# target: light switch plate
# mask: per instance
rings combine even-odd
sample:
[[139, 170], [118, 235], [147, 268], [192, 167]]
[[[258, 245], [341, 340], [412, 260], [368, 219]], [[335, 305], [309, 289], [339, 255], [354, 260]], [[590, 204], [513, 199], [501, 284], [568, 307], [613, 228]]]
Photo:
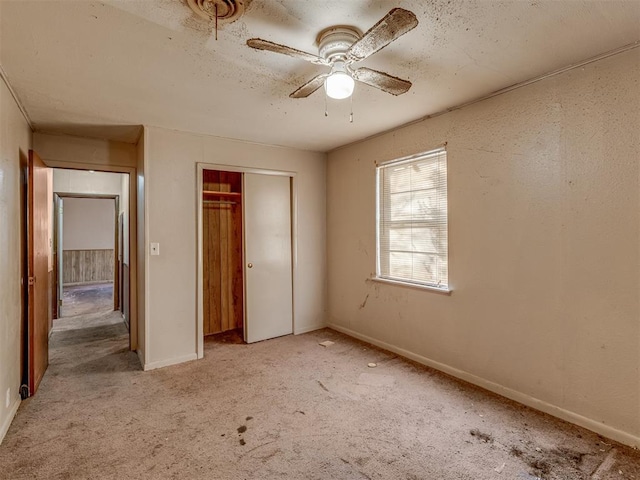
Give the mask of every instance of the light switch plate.
[[152, 243], [154, 242], [150, 243], [150, 255], [160, 255], [159, 243]]

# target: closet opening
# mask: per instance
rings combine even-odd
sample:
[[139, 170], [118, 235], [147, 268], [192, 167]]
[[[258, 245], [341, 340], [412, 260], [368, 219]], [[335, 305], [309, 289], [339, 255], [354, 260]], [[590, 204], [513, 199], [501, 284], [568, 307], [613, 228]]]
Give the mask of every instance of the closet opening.
[[294, 173], [282, 171], [207, 164], [199, 164], [197, 181], [198, 203], [198, 309], [196, 331], [196, 350], [198, 359], [204, 357], [205, 343], [254, 343], [294, 333], [293, 304], [293, 291], [295, 239], [295, 202]]
[[216, 170], [202, 170], [202, 230], [203, 286], [203, 333], [206, 340], [240, 343], [244, 342], [243, 325], [244, 321], [243, 228], [243, 210], [242, 173]]

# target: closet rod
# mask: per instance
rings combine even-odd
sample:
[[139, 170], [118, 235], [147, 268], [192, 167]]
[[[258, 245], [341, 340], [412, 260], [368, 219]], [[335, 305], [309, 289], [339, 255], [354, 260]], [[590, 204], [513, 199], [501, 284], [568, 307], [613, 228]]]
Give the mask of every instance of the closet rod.
[[232, 205], [236, 205], [239, 203], [234, 201], [214, 200], [203, 200], [203, 204], [219, 204]]

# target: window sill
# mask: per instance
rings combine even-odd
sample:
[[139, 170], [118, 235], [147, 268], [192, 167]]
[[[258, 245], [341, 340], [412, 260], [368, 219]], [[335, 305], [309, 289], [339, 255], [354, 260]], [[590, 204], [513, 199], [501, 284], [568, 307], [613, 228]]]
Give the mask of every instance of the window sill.
[[416, 283], [406, 282], [373, 276], [370, 280], [377, 282], [389, 284], [404, 287], [412, 288], [421, 290], [425, 290], [443, 295], [450, 296], [452, 292], [452, 290], [444, 288], [440, 288], [433, 286], [418, 284]]

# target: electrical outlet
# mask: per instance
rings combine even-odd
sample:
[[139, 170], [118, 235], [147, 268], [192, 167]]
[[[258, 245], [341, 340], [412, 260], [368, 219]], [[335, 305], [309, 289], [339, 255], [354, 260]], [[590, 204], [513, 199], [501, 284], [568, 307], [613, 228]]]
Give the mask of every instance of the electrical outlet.
[[9, 407], [11, 403], [11, 389], [9, 388], [7, 388], [6, 395], [6, 399], [5, 404], [6, 402], [6, 408], [10, 408]]

